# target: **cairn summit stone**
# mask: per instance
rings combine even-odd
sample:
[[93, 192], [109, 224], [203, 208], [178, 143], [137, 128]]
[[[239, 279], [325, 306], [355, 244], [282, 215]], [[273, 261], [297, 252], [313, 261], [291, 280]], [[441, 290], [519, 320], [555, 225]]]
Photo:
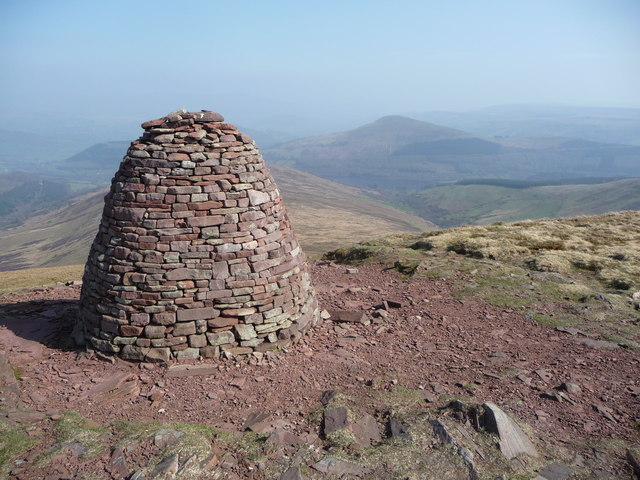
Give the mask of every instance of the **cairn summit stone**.
[[143, 123], [144, 134], [131, 144], [114, 178], [105, 202], [102, 220], [85, 268], [76, 334], [90, 347], [134, 361], [159, 361], [269, 351], [300, 337], [319, 321], [319, 311], [303, 253], [298, 244], [278, 189], [253, 140], [213, 111], [190, 112], [178, 110], [162, 118]]

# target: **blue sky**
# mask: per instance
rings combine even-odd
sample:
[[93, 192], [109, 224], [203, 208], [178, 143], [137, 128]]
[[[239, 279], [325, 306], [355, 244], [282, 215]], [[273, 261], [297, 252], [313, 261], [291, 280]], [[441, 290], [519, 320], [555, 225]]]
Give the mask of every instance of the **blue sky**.
[[56, 115], [66, 117], [148, 119], [182, 107], [190, 109], [210, 108], [221, 112], [230, 120], [244, 125], [282, 118], [314, 119], [359, 123], [387, 114], [434, 110], [467, 110], [496, 104], [535, 103], [629, 107], [640, 107], [640, 0], [540, 0], [342, 1], [188, 1], [0, 0], [0, 115], [5, 119], [13, 115]]

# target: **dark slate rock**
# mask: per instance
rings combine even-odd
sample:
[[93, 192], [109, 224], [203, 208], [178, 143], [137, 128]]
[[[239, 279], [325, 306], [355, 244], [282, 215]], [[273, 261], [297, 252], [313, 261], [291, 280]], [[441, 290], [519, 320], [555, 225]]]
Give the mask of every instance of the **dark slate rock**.
[[302, 480], [302, 476], [301, 471], [299, 467], [290, 467], [285, 471], [283, 472], [279, 478], [279, 480]]
[[568, 480], [572, 474], [572, 470], [568, 467], [562, 464], [554, 462], [546, 466], [539, 471], [538, 479], [551, 480]]
[[411, 435], [408, 430], [406, 426], [393, 417], [389, 419], [388, 430], [390, 437], [404, 441], [411, 441], [412, 439]]

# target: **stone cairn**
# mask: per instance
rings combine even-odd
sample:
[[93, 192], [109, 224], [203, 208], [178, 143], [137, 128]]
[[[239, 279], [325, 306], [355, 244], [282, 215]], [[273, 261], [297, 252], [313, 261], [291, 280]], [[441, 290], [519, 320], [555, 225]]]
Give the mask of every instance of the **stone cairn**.
[[144, 134], [129, 147], [106, 197], [102, 220], [85, 268], [76, 333], [95, 349], [129, 360], [166, 362], [172, 359], [182, 360], [264, 352], [287, 345], [317, 323], [320, 315], [304, 257], [295, 237], [279, 191], [252, 139], [224, 121], [220, 114], [206, 110], [196, 113], [180, 110], [162, 118], [143, 123]]

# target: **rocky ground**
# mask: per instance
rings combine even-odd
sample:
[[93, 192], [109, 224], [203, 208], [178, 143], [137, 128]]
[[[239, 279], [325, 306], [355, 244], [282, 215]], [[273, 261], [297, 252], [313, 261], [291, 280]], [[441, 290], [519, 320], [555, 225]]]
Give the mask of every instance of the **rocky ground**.
[[[447, 278], [415, 276], [409, 279], [382, 265], [353, 267], [318, 261], [311, 266], [320, 306], [333, 316], [299, 342], [280, 352], [177, 365], [132, 364], [77, 350], [69, 339], [79, 295], [79, 286], [58, 286], [9, 294], [0, 299], [0, 371], [2, 416], [0, 447], [1, 474], [14, 479], [141, 479], [164, 478], [294, 479], [347, 478], [456, 479], [461, 478], [544, 479], [633, 478], [640, 471], [640, 352], [574, 329], [539, 324], [516, 308], [491, 305], [480, 298], [454, 295], [464, 277], [459, 273]], [[555, 304], [547, 305], [547, 315], [553, 316]]]

